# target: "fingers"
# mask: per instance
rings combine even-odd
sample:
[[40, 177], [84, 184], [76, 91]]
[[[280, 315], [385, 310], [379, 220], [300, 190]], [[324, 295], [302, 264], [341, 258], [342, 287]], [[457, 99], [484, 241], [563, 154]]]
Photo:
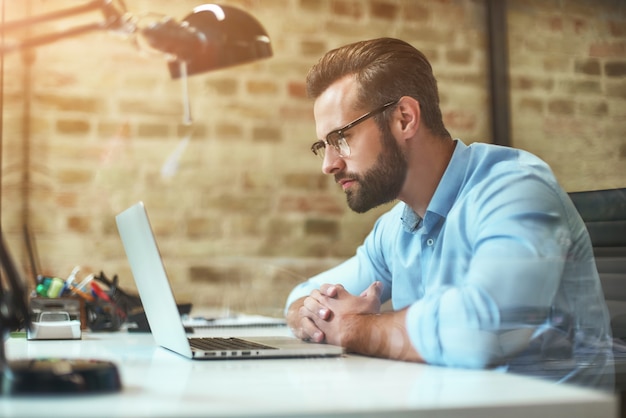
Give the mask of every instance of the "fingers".
[[334, 298], [338, 296], [340, 292], [344, 291], [345, 290], [343, 286], [339, 284], [323, 284], [320, 288], [320, 293], [328, 297]]
[[379, 299], [381, 295], [383, 290], [383, 286], [382, 282], [378, 281], [374, 281], [368, 288], [362, 292], [360, 296], [363, 297], [371, 297]]
[[287, 321], [291, 331], [295, 337], [308, 341], [321, 342], [325, 340], [326, 336], [315, 324], [312, 318], [313, 314], [305, 305], [305, 301], [311, 307], [311, 301], [306, 301], [312, 297], [303, 297], [293, 302], [290, 306], [286, 316]]
[[319, 343], [324, 342], [326, 338], [325, 334], [316, 326], [316, 321], [320, 320], [324, 321], [329, 319], [331, 315], [330, 309], [320, 303], [325, 297], [317, 290], [313, 290], [310, 296], [302, 298], [299, 307], [294, 307], [292, 318], [290, 322], [291, 330], [295, 336], [303, 340]]
[[330, 314], [330, 310], [326, 306], [321, 304], [320, 301], [324, 299], [322, 295], [318, 290], [314, 290], [309, 297], [305, 298], [303, 305], [309, 312], [309, 316], [314, 315], [324, 320], [328, 319]]
[[325, 339], [324, 333], [320, 330], [309, 316], [309, 312], [307, 308], [303, 306], [300, 310], [300, 325], [298, 329], [293, 331], [295, 335], [299, 338], [303, 340], [319, 343], [323, 342]]

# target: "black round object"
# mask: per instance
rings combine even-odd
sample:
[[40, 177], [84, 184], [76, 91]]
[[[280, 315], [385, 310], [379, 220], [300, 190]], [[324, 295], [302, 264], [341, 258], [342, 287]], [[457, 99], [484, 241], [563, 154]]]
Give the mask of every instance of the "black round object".
[[122, 385], [117, 366], [111, 362], [99, 360], [67, 359], [50, 358], [48, 359], [34, 359], [14, 360], [7, 363], [2, 374], [2, 394], [7, 395], [44, 394], [76, 394], [83, 393], [87, 394], [115, 392], [121, 390]]

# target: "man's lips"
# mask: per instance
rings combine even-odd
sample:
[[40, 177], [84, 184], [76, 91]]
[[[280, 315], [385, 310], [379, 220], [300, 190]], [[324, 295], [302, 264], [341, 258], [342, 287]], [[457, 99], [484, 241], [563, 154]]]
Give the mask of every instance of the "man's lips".
[[357, 181], [355, 179], [345, 178], [342, 179], [338, 179], [337, 182], [342, 188], [344, 190], [348, 189], [348, 188]]

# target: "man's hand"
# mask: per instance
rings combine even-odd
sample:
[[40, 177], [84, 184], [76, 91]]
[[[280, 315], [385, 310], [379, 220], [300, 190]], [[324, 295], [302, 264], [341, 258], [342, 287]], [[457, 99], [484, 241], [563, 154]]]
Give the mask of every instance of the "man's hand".
[[400, 311], [380, 313], [380, 295], [382, 291], [382, 283], [376, 282], [358, 296], [351, 295], [340, 285], [323, 284], [319, 291], [313, 291], [310, 296], [296, 300], [289, 308], [287, 315], [287, 322], [296, 336], [302, 339], [317, 342], [324, 342], [345, 347], [348, 351], [366, 355], [409, 361], [423, 362], [422, 358], [410, 342], [405, 326], [406, 308]]
[[383, 288], [382, 282], [374, 282], [358, 296], [352, 295], [341, 285], [323, 284], [319, 291], [312, 292], [310, 297], [305, 300], [305, 305], [318, 311], [318, 317], [310, 317], [317, 329], [324, 333], [326, 341], [331, 344], [343, 346], [349, 348], [349, 341], [354, 330], [352, 325], [359, 315], [375, 315], [380, 313], [380, 298]]
[[296, 300], [289, 306], [286, 316], [287, 323], [294, 335], [302, 340], [315, 342], [319, 343], [324, 341], [325, 337], [323, 333], [315, 324], [312, 319], [315, 315], [319, 315], [320, 311], [315, 313], [305, 307], [305, 301], [311, 297], [303, 297]]
[[316, 299], [317, 303], [321, 306], [320, 313], [324, 312], [327, 315], [320, 315], [320, 318], [329, 321], [335, 316], [342, 316], [352, 314], [376, 314], [380, 313], [380, 296], [383, 290], [383, 284], [377, 281], [372, 284], [358, 296], [355, 296], [346, 291], [344, 287], [339, 284], [335, 285], [331, 284], [322, 285], [319, 292], [312, 292], [311, 297]]
[[375, 282], [358, 297], [351, 295], [340, 285], [326, 284], [321, 286], [320, 290], [314, 290], [310, 296], [298, 299], [291, 304], [287, 313], [287, 322], [295, 336], [304, 340], [316, 342], [322, 342], [326, 340], [326, 336], [316, 323], [317, 320], [328, 320], [334, 316], [332, 309], [326, 304], [327, 299], [344, 298], [351, 301], [343, 307], [355, 313], [378, 313], [380, 310], [380, 295], [383, 288], [381, 282]]

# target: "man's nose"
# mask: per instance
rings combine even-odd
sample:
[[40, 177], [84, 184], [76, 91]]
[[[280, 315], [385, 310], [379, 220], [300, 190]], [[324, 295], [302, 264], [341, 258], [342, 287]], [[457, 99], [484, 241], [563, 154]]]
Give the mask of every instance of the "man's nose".
[[325, 174], [333, 174], [342, 169], [345, 163], [342, 157], [340, 156], [338, 151], [332, 146], [327, 146], [324, 155], [322, 167], [322, 172]]

